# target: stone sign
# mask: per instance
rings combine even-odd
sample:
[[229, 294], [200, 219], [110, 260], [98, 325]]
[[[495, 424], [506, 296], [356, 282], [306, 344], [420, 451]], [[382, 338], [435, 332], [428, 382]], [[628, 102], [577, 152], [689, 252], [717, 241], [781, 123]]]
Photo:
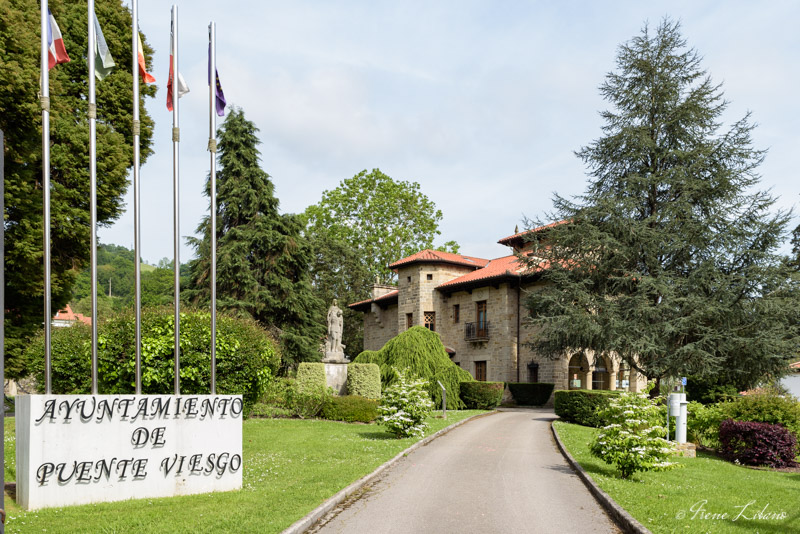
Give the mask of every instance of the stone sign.
[[27, 510], [51, 507], [152, 497], [164, 497], [240, 489], [242, 485], [242, 397], [238, 395], [26, 395], [16, 398], [17, 503]]

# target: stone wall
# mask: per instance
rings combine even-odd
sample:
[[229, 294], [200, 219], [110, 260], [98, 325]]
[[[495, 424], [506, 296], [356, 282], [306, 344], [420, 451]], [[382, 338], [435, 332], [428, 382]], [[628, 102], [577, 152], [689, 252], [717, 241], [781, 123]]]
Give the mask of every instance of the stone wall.
[[[364, 313], [364, 350], [379, 350], [390, 339], [398, 334], [397, 328], [398, 324], [397, 316], [398, 314], [398, 306], [393, 304], [384, 309], [373, 303], [371, 306], [371, 311]], [[349, 356], [352, 358], [358, 356], [354, 354]]]

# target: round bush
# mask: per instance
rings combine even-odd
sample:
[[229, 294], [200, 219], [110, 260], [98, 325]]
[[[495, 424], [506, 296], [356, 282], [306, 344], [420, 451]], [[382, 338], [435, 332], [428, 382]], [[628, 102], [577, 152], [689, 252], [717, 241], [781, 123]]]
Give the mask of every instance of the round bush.
[[[217, 374], [216, 384], [218, 394], [241, 394], [247, 410], [257, 400], [279, 367], [280, 357], [275, 340], [253, 320], [218, 313], [216, 342]], [[129, 394], [135, 391], [134, 317], [132, 312], [122, 312], [98, 324], [98, 389], [101, 394]], [[151, 308], [142, 311], [142, 392], [146, 394], [171, 394], [174, 389], [174, 313], [172, 308]], [[91, 328], [83, 324], [71, 327], [53, 329], [51, 341], [52, 368], [51, 379], [53, 393], [60, 394], [88, 394], [91, 390]], [[207, 394], [210, 390], [210, 312], [188, 310], [181, 313], [180, 344], [180, 385], [182, 394]], [[40, 390], [44, 390], [44, 334], [33, 341], [26, 352], [26, 358], [37, 379]]]
[[608, 407], [610, 399], [619, 394], [618, 392], [603, 390], [559, 390], [554, 393], [554, 408], [555, 414], [565, 421], [591, 427], [602, 427], [611, 423], [598, 415], [599, 411]]
[[500, 403], [504, 389], [504, 382], [492, 382], [475, 381], [471, 382], [460, 382], [460, 395], [462, 400], [468, 409], [479, 409], [486, 410], [496, 408]]
[[720, 434], [721, 454], [727, 459], [747, 465], [764, 466], [778, 468], [796, 465], [794, 461], [797, 445], [797, 440], [794, 435], [781, 425], [756, 422], [736, 421], [729, 419], [722, 422], [720, 426]]

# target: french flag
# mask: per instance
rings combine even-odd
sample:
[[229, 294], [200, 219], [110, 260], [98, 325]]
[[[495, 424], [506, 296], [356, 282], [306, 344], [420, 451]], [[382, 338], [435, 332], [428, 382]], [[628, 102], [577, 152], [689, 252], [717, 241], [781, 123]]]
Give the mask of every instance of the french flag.
[[69, 62], [70, 60], [65, 48], [61, 32], [50, 10], [48, 9], [49, 22], [48, 27], [48, 37], [49, 53], [48, 70], [53, 68], [57, 64]]

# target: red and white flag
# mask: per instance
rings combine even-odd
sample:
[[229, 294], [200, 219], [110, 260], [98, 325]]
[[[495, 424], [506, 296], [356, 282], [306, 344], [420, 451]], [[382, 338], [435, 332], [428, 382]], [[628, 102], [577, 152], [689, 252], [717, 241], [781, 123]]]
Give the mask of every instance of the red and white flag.
[[49, 53], [48, 70], [53, 68], [57, 64], [69, 62], [70, 60], [65, 48], [61, 32], [50, 10], [48, 8], [48, 14], [49, 18], [48, 23], [48, 41]]
[[[170, 62], [169, 75], [167, 89], [167, 109], [172, 112], [173, 108], [173, 98], [172, 94], [173, 88], [173, 52], [174, 54], [173, 45], [173, 36], [171, 28], [170, 45]], [[178, 72], [178, 99], [191, 91], [182, 76], [180, 72]]]
[[140, 34], [137, 34], [138, 42], [138, 58], [139, 72], [142, 78], [145, 83], [153, 83], [157, 80], [152, 75], [147, 72], [145, 63], [145, 59], [143, 53], [143, 46]]

